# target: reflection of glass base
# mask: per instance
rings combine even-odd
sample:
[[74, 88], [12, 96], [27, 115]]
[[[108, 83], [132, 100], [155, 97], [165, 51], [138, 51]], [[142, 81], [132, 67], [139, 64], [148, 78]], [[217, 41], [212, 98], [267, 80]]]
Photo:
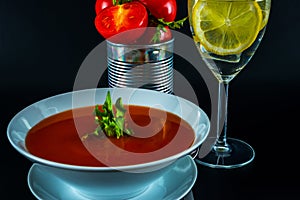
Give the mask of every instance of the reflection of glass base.
[[252, 147], [248, 144], [240, 140], [231, 138], [227, 138], [227, 140], [228, 146], [230, 150], [228, 151], [224, 151], [220, 152], [216, 150], [218, 148], [212, 148], [211, 152], [209, 152], [206, 156], [202, 158], [196, 157], [195, 160], [196, 162], [205, 166], [211, 167], [214, 168], [220, 168], [227, 169], [241, 167], [248, 164], [249, 163], [254, 159], [255, 153]]

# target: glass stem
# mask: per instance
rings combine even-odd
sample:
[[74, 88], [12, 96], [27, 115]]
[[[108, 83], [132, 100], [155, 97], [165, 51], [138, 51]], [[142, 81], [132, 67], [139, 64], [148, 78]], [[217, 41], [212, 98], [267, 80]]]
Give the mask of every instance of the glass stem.
[[[227, 135], [227, 114], [228, 108], [227, 110], [228, 104], [228, 93], [229, 83], [224, 83], [226, 82], [221, 83], [220, 81], [218, 91], [218, 112], [217, 133], [218, 135], [217, 140], [214, 146], [214, 150], [217, 152], [229, 152], [230, 150], [230, 148], [226, 141]], [[224, 113], [223, 120], [224, 120], [223, 127], [221, 125], [222, 113]], [[222, 88], [224, 85], [225, 90], [222, 90]], [[222, 92], [225, 92], [224, 96], [223, 94], [222, 96]], [[222, 129], [222, 130], [219, 129], [223, 128]]]

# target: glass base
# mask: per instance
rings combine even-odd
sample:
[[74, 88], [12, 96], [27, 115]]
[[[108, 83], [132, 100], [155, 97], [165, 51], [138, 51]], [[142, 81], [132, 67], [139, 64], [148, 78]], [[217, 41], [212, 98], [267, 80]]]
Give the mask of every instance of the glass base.
[[213, 146], [211, 151], [204, 157], [202, 158], [196, 157], [195, 160], [198, 163], [202, 165], [214, 168], [218, 168], [229, 169], [234, 168], [241, 167], [248, 164], [254, 159], [255, 155], [254, 149], [248, 144], [240, 140], [232, 138], [227, 138], [228, 149], [226, 150]]

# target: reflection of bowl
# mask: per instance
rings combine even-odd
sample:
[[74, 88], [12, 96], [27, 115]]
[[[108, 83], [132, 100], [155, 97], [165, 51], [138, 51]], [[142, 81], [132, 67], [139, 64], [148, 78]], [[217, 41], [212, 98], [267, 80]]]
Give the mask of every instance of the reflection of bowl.
[[[135, 195], [144, 190], [145, 187], [155, 180], [172, 167], [171, 163], [195, 150], [204, 141], [208, 134], [210, 126], [208, 117], [198, 106], [182, 98], [167, 94], [149, 90], [124, 88], [112, 89], [100, 88], [102, 89], [90, 89], [62, 94], [45, 99], [31, 105], [19, 112], [10, 122], [7, 130], [8, 138], [14, 148], [23, 155], [32, 161], [45, 165], [53, 169], [52, 172], [73, 185], [79, 191], [87, 196], [95, 196], [95, 192], [99, 187], [104, 188], [107, 193], [106, 195], [116, 196], [127, 198], [131, 195]], [[107, 167], [96, 167], [80, 166], [64, 164], [51, 161], [40, 158], [31, 154], [26, 150], [25, 143], [25, 139], [29, 129], [45, 118], [69, 109], [87, 106], [92, 106], [96, 104], [102, 104], [105, 100], [106, 94], [109, 89], [114, 103], [118, 97], [122, 97], [124, 104], [145, 106], [156, 108], [167, 111], [179, 116], [191, 125], [195, 133], [195, 139], [193, 145], [181, 152], [166, 158], [146, 163], [125, 166]], [[119, 187], [125, 188], [121, 190], [115, 190]], [[114, 188], [113, 192], [110, 188]]]

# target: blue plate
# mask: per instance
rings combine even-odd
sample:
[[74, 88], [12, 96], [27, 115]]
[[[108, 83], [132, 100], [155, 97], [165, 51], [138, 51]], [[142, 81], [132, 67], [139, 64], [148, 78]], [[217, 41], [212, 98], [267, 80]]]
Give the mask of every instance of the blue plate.
[[[189, 156], [185, 156], [174, 163], [172, 168], [159, 178], [151, 184], [141, 193], [130, 199], [135, 200], [141, 199], [146, 200], [171, 200], [180, 199], [187, 195], [193, 186], [196, 180], [197, 176], [197, 168], [195, 163], [193, 159]], [[92, 199], [86, 197], [79, 191], [73, 186], [63, 180], [59, 177], [54, 175], [50, 172], [48, 167], [40, 164], [33, 164], [29, 171], [28, 176], [28, 184], [30, 189], [33, 194], [37, 199], [58, 200], [83, 200]], [[99, 194], [94, 198], [98, 200], [102, 193], [105, 197], [105, 191], [99, 188]], [[121, 199], [117, 195], [109, 199]], [[123, 188], [116, 188], [117, 191]], [[192, 196], [191, 192], [188, 196]]]

